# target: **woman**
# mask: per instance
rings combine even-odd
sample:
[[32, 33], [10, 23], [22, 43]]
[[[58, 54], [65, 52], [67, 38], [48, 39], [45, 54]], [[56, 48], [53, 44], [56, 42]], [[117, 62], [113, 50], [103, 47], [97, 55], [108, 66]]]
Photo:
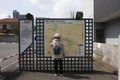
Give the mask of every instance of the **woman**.
[[[54, 34], [54, 38], [51, 43], [51, 44], [53, 48], [53, 56], [52, 56], [54, 63], [54, 67], [55, 75], [54, 73], [55, 76], [62, 75], [63, 71], [62, 69], [62, 65], [63, 59], [65, 55], [64, 52], [64, 48], [62, 40], [59, 34], [60, 33], [56, 33]], [[59, 68], [58, 70], [58, 66], [59, 64]], [[57, 47], [56, 48], [56, 46], [57, 46]], [[58, 71], [59, 70], [61, 71]]]

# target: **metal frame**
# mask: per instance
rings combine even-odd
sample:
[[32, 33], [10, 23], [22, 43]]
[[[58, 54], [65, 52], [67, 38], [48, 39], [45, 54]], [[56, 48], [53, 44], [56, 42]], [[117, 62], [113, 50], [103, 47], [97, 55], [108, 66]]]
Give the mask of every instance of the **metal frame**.
[[34, 38], [33, 34], [34, 30], [33, 23], [33, 19], [32, 22], [32, 42], [28, 47], [28, 49], [27, 47], [21, 55], [20, 52], [20, 20], [28, 20], [26, 19], [19, 19], [19, 59], [18, 57], [19, 63], [19, 68], [21, 71], [24, 70], [34, 70]]
[[[66, 71], [92, 71], [93, 69], [93, 20], [91, 19], [81, 19], [85, 21], [85, 56], [83, 57], [73, 56], [69, 57], [65, 57], [64, 60], [63, 70]], [[44, 18], [37, 18], [36, 21], [36, 37], [37, 35], [36, 42], [36, 70], [39, 71], [52, 71], [54, 66], [53, 67], [53, 62], [51, 58], [52, 57], [45, 57], [44, 54], [44, 20], [77, 20], [75, 19], [56, 19], [52, 18], [54, 19]]]
[[[51, 71], [55, 70], [52, 68], [54, 68], [53, 61], [51, 57], [45, 57], [44, 54], [44, 20], [77, 20], [75, 19], [58, 19], [42, 18], [36, 18], [36, 52], [35, 54], [34, 51], [34, 35], [32, 39], [33, 41], [33, 43], [28, 46], [28, 47], [22, 54], [19, 54], [19, 67], [20, 70], [37, 71]], [[84, 53], [85, 51], [85, 55], [84, 57], [80, 57], [76, 56], [65, 57], [63, 63], [63, 70], [66, 71], [93, 71], [93, 19], [81, 19], [85, 21], [85, 45], [84, 47], [85, 49]], [[20, 43], [19, 45], [19, 53], [20, 53]], [[33, 30], [32, 34], [34, 34], [34, 27]], [[20, 25], [20, 19], [19, 21], [19, 27]], [[19, 44], [20, 42], [20, 37], [19, 38]], [[19, 36], [20, 34], [20, 33], [19, 31]], [[26, 20], [25, 18], [24, 20]], [[20, 30], [20, 26], [19, 29]], [[36, 57], [35, 55], [36, 54]]]

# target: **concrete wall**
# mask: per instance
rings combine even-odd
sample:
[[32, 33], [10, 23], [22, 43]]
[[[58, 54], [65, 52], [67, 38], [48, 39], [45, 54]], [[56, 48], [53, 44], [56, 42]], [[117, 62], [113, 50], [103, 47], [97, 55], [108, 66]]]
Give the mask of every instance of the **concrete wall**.
[[105, 29], [105, 23], [99, 23], [95, 22], [94, 24], [95, 28], [95, 30], [101, 29]]
[[94, 41], [94, 47], [93, 45], [94, 51], [94, 58], [96, 58], [109, 65], [115, 69], [116, 71], [118, 67], [118, 46], [106, 44], [100, 43], [95, 43]]
[[[104, 29], [104, 33], [105, 43], [113, 45], [118, 45], [118, 37], [120, 34], [120, 18], [119, 18], [106, 22], [102, 23], [98, 22], [100, 23], [95, 22], [95, 26], [94, 24], [95, 28], [94, 34], [96, 34], [96, 30], [100, 29]], [[96, 37], [95, 35], [95, 39], [96, 41]]]
[[119, 19], [113, 20], [106, 23], [105, 30], [105, 41], [107, 44], [118, 45], [118, 37], [120, 34], [120, 17]]
[[94, 10], [94, 16], [95, 20], [94, 18], [95, 22], [102, 22], [110, 19], [115, 18], [119, 16], [120, 16], [120, 0], [94, 0], [94, 7], [95, 5]]
[[12, 35], [0, 35], [0, 42], [18, 42], [18, 36]]
[[[104, 31], [104, 38], [106, 39], [104, 39], [107, 44], [118, 45], [118, 37], [120, 34], [120, 0], [94, 0], [94, 18], [95, 26], [94, 24], [95, 28], [95, 34], [94, 32], [95, 36], [96, 36], [96, 29], [102, 29], [103, 27]], [[96, 37], [94, 38], [96, 41]]]

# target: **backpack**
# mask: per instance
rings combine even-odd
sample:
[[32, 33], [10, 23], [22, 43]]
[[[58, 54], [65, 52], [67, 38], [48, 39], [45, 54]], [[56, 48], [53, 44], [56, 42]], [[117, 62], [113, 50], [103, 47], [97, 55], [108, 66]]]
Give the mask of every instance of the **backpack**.
[[55, 45], [55, 48], [54, 46], [53, 51], [55, 55], [59, 55], [61, 51], [61, 49], [59, 45]]

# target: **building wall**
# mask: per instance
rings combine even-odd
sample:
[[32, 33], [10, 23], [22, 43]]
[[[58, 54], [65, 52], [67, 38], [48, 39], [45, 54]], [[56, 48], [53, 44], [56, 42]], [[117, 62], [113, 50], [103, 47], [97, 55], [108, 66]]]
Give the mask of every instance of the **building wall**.
[[16, 23], [9, 23], [7, 24], [0, 24], [0, 29], [3, 29], [3, 25], [7, 25], [7, 29], [8, 29], [12, 30], [14, 27], [18, 27], [18, 24]]
[[107, 64], [112, 67], [113, 67], [113, 71], [116, 70], [118, 70], [118, 46], [107, 44], [102, 43], [98, 43], [94, 42], [93, 45], [94, 43], [93, 49], [94, 47], [93, 53], [93, 57], [99, 60], [99, 61], [103, 61], [102, 62]]
[[3, 29], [3, 25], [0, 24], [0, 29]]
[[106, 41], [107, 44], [111, 44], [118, 45], [118, 38], [120, 34], [120, 18], [113, 20], [106, 23], [105, 35]]
[[95, 24], [94, 27], [95, 25], [95, 30], [100, 29], [102, 29], [103, 27], [104, 31], [104, 37], [105, 43], [109, 44], [118, 45], [118, 37], [120, 34], [120, 0], [94, 0], [94, 20]]
[[106, 28], [105, 27], [105, 23], [101, 23], [103, 22], [99, 23], [95, 22], [95, 24], [94, 22], [95, 30], [102, 29]]
[[120, 0], [94, 0], [94, 7], [95, 5], [94, 10], [94, 14], [95, 22], [103, 22], [110, 19], [115, 18], [119, 16], [120, 16]]

